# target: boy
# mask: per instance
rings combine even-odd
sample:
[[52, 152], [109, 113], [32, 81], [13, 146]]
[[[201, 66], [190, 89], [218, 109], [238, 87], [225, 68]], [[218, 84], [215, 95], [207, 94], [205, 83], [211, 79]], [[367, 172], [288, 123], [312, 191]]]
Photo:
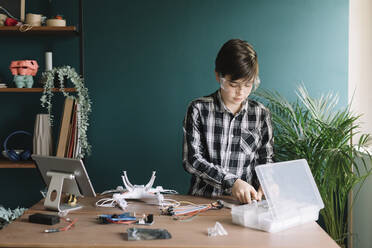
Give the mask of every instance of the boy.
[[249, 203], [253, 200], [261, 200], [263, 193], [254, 170], [255, 166], [261, 164], [271, 163], [273, 156], [273, 134], [270, 113], [263, 105], [255, 101], [248, 99], [249, 94], [259, 86], [257, 54], [248, 42], [237, 39], [233, 39], [226, 42], [220, 50], [215, 61], [215, 71], [216, 79], [220, 85], [220, 89], [208, 96], [199, 98], [190, 103], [184, 120], [183, 165], [184, 169], [192, 175], [189, 194], [210, 197], [231, 194], [242, 203]]

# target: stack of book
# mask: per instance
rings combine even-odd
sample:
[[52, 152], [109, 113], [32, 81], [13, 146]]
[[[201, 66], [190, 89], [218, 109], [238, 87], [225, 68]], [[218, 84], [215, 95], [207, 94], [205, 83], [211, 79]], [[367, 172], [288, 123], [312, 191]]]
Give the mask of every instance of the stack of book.
[[3, 83], [0, 83], [0, 88], [7, 88], [7, 84]]
[[77, 102], [73, 98], [67, 97], [65, 100], [63, 113], [61, 123], [59, 136], [56, 155], [57, 157], [76, 158], [81, 151], [81, 148], [79, 140], [79, 127], [78, 129], [79, 117], [78, 113], [79, 111], [79, 106]]

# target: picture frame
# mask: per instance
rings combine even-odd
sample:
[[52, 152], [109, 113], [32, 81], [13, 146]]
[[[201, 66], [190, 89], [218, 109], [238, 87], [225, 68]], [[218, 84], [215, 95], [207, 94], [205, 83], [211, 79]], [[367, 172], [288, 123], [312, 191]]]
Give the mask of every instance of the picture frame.
[[[4, 8], [12, 15], [16, 18], [24, 22], [25, 18], [25, 1], [27, 0], [0, 0], [0, 6]], [[5, 14], [3, 10], [0, 9], [0, 13]]]

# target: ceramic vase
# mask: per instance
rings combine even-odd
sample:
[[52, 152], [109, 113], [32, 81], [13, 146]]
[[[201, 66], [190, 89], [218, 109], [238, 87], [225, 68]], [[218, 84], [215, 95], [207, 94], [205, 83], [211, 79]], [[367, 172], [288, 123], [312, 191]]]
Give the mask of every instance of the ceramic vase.
[[33, 148], [34, 154], [40, 155], [51, 156], [53, 152], [52, 150], [53, 146], [52, 137], [52, 131], [49, 119], [49, 115], [47, 114], [37, 114], [35, 122], [34, 132], [33, 143]]

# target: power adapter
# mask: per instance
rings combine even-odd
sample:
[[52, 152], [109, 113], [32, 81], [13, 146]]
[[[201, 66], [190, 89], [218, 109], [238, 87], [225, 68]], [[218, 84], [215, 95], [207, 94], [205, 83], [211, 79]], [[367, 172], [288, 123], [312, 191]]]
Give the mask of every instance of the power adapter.
[[29, 218], [29, 222], [41, 224], [52, 225], [56, 224], [60, 222], [60, 217], [56, 215], [51, 215], [39, 213], [35, 213], [37, 214], [30, 215]]

